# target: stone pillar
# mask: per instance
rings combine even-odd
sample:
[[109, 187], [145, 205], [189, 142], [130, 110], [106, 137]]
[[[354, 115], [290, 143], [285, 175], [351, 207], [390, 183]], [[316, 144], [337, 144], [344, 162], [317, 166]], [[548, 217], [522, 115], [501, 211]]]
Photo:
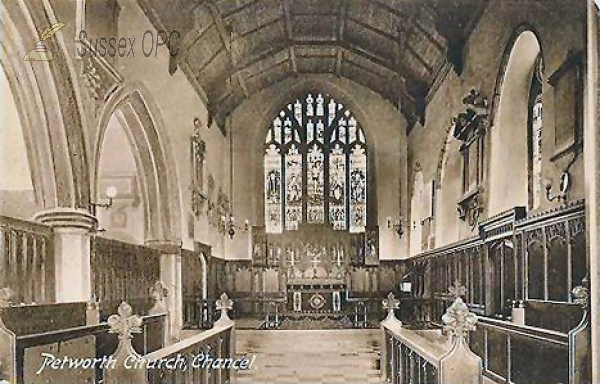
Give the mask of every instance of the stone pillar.
[[147, 246], [161, 250], [162, 254], [160, 262], [160, 279], [168, 291], [166, 302], [169, 313], [169, 334], [172, 336], [170, 342], [175, 342], [181, 340], [181, 332], [183, 324], [183, 306], [182, 283], [182, 268], [181, 245], [178, 243], [168, 241], [151, 241], [146, 243]]
[[37, 213], [34, 218], [38, 221], [54, 228], [55, 285], [56, 302], [62, 303], [69, 302], [87, 302], [92, 298], [91, 267], [90, 263], [91, 253], [90, 241], [92, 229], [96, 226], [97, 222], [95, 217], [85, 210], [70, 208], [55, 208]]
[[[585, 96], [584, 143], [584, 156], [586, 195], [586, 217], [588, 240], [589, 260], [591, 319], [600, 319], [600, 181], [598, 177], [600, 170], [600, 109], [598, 104], [600, 100], [599, 78], [600, 70], [598, 58], [600, 48], [598, 36], [598, 13], [593, 1], [588, 0], [587, 25], [587, 69], [585, 85], [586, 92]], [[593, 320], [591, 324], [592, 368], [592, 383], [600, 382], [600, 322]]]

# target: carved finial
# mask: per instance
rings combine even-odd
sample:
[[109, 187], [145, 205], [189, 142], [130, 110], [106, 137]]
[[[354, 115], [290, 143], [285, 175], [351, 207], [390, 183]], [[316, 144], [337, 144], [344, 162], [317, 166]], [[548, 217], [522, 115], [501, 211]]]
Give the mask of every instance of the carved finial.
[[154, 299], [155, 300], [163, 300], [167, 296], [169, 292], [165, 284], [161, 281], [156, 281], [152, 287], [150, 289], [150, 294]]
[[226, 293], [223, 293], [220, 298], [220, 299], [216, 301], [216, 309], [221, 311], [220, 318], [215, 322], [214, 326], [224, 326], [228, 325], [233, 321], [228, 317], [227, 311], [233, 309], [233, 302]]
[[108, 323], [110, 327], [110, 333], [115, 333], [119, 335], [119, 339], [132, 339], [134, 333], [141, 333], [142, 320], [140, 316], [132, 314], [132, 308], [127, 302], [122, 302], [118, 308], [118, 314], [112, 315], [108, 318]]
[[444, 329], [449, 331], [454, 335], [460, 337], [465, 337], [468, 332], [476, 329], [477, 317], [475, 314], [471, 313], [461, 297], [457, 297], [451, 306], [446, 311], [446, 313], [441, 317], [444, 324]]
[[150, 294], [152, 298], [153, 298], [155, 302], [153, 307], [149, 310], [148, 314], [152, 315], [164, 313], [168, 311], [167, 305], [165, 300], [168, 294], [168, 290], [165, 285], [165, 284], [158, 280], [150, 289]]
[[578, 304], [582, 306], [584, 310], [588, 308], [589, 302], [589, 291], [587, 287], [587, 278], [584, 278], [581, 286], [574, 287], [572, 291], [573, 299], [574, 303]]
[[462, 286], [459, 280], [457, 280], [459, 279], [455, 280], [453, 285], [448, 288], [448, 291], [452, 297], [457, 298], [459, 298], [465, 295], [467, 291], [465, 286]]
[[382, 303], [383, 307], [389, 311], [392, 311], [399, 308], [400, 301], [394, 297], [396, 296], [391, 292], [390, 292], [387, 297], [387, 298], [382, 301]]
[[387, 309], [388, 313], [387, 318], [383, 321], [391, 321], [393, 320], [401, 324], [396, 318], [395, 315], [394, 310], [399, 308], [400, 304], [400, 300], [396, 299], [394, 293], [390, 292], [387, 297], [387, 298], [382, 301], [382, 304], [383, 308]]
[[233, 307], [233, 302], [228, 296], [225, 292], [220, 297], [220, 299], [216, 301], [216, 309], [219, 310], [231, 310]]

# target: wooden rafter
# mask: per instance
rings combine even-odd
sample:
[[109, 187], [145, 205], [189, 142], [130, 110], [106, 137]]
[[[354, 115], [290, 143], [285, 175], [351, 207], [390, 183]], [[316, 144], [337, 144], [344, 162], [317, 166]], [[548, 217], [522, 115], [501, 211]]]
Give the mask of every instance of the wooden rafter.
[[[364, 28], [382, 36], [393, 42], [397, 39], [397, 37], [389, 34], [379, 29], [373, 27], [366, 23], [354, 18], [347, 18], [350, 20], [363, 28]], [[426, 60], [407, 43], [408, 39], [406, 39], [403, 48], [407, 51], [421, 63], [427, 70], [430, 74], [433, 71], [432, 67]], [[412, 28], [409, 30], [412, 31]]]
[[[288, 2], [287, 0], [282, 0], [283, 4], [284, 12], [284, 16], [286, 31], [286, 36], [288, 41], [293, 41], [293, 35], [291, 15]], [[292, 65], [292, 69], [295, 75], [298, 73], [297, 63], [294, 48], [292, 45], [289, 45], [289, 50], [290, 60]]]
[[[344, 38], [344, 32], [347, 16], [348, 0], [340, 0], [342, 1], [340, 9], [339, 20], [339, 26], [338, 30], [337, 37], [338, 42], [342, 42]], [[336, 57], [335, 72], [337, 76], [341, 76], [342, 69], [343, 51], [344, 50], [340, 47], [337, 48]]]
[[[237, 67], [236, 65], [232, 50], [230, 46], [230, 42], [231, 38], [227, 32], [222, 18], [216, 6], [211, 2], [207, 2], [207, 5], [220, 36], [223, 45], [228, 55], [233, 68]], [[245, 82], [241, 73], [241, 71], [234, 71], [234, 73], [238, 78], [240, 86], [241, 87], [245, 97], [247, 98], [249, 95]]]

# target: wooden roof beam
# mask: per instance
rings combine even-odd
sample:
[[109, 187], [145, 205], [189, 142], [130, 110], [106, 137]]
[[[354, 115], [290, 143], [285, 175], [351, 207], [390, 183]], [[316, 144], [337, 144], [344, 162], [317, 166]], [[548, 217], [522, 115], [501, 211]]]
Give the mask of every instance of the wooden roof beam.
[[[339, 26], [338, 30], [337, 37], [338, 42], [342, 42], [344, 38], [344, 31], [347, 18], [348, 0], [342, 0], [339, 16]], [[341, 76], [343, 55], [343, 49], [338, 46], [336, 54], [335, 73], [338, 77]]]
[[[234, 69], [236, 65], [230, 44], [232, 40], [231, 32], [225, 26], [222, 18], [216, 6], [211, 2], [207, 2], [207, 5], [220, 36], [223, 45], [228, 54], [231, 64]], [[241, 87], [245, 97], [248, 98], [249, 94], [243, 78], [240, 71], [234, 71], [233, 72], [238, 78], [240, 86]]]
[[[293, 36], [291, 14], [288, 2], [287, 0], [282, 0], [283, 4], [284, 12], [285, 18], [284, 16], [287, 37], [288, 41], [293, 40]], [[296, 57], [293, 45], [289, 44], [289, 48], [290, 59], [292, 66], [293, 73], [297, 75], [298, 71]]]

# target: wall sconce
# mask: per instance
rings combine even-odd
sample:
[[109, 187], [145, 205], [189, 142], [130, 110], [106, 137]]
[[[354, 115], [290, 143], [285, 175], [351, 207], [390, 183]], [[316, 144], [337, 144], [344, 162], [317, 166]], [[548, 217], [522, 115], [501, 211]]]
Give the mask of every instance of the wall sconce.
[[108, 199], [108, 203], [101, 203], [95, 202], [97, 203], [91, 202], [90, 204], [94, 209], [94, 215], [95, 213], [95, 209], [99, 207], [103, 208], [107, 208], [107, 209], [111, 207], [113, 203], [113, 199], [117, 196], [118, 191], [116, 187], [114, 186], [108, 186], [105, 191], [105, 194]]
[[545, 183], [546, 199], [551, 202], [555, 200], [562, 201], [566, 201], [569, 188], [570, 188], [570, 176], [568, 172], [563, 172], [560, 178], [559, 183], [559, 192], [555, 195], [551, 197], [551, 191], [553, 182], [552, 179], [547, 179]]
[[[236, 233], [236, 228], [234, 216], [230, 213], [228, 217], [222, 216], [221, 219], [223, 225], [226, 229], [227, 234], [229, 235], [230, 239], [234, 239], [233, 238]], [[242, 228], [244, 232], [248, 232], [250, 227], [250, 223], [248, 219], [246, 219]]]
[[388, 229], [393, 229], [399, 238], [403, 238], [402, 237], [404, 233], [404, 229], [402, 223], [402, 219], [401, 217], [393, 223], [391, 217], [387, 217], [387, 225]]

